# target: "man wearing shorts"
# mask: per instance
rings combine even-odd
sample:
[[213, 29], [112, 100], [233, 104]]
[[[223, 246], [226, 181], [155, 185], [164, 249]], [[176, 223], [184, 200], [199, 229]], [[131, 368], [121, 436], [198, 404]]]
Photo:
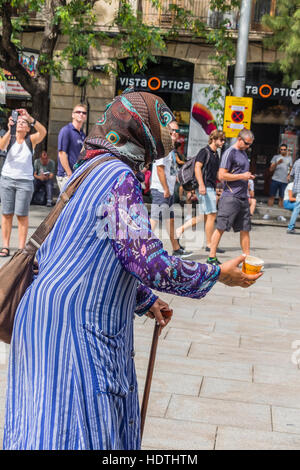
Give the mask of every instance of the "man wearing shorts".
[[254, 140], [254, 135], [250, 130], [242, 129], [239, 134], [236, 143], [223, 153], [218, 176], [220, 181], [222, 181], [224, 186], [223, 192], [219, 202], [216, 224], [216, 229], [213, 234], [211, 244], [210, 255], [206, 262], [213, 264], [221, 264], [216, 256], [216, 251], [224, 231], [230, 231], [232, 227], [235, 232], [240, 232], [240, 242], [243, 254], [250, 254], [250, 237], [249, 233], [251, 229], [250, 211], [248, 199], [248, 181], [255, 178], [249, 171], [249, 161], [245, 150], [251, 146]]
[[[225, 134], [221, 131], [215, 130], [210, 133], [208, 146], [201, 149], [196, 157], [195, 164], [195, 176], [199, 186], [196, 192], [199, 203], [199, 213], [204, 214], [206, 241], [206, 251], [210, 251], [212, 237], [214, 229], [217, 211], [216, 202], [216, 192], [217, 176], [220, 162], [217, 150], [223, 147], [225, 140]], [[217, 248], [217, 253], [224, 253], [224, 250]]]
[[[151, 191], [152, 203], [150, 220], [152, 231], [154, 231], [160, 218], [166, 223], [166, 227], [169, 235], [173, 250], [173, 255], [179, 256], [185, 258], [191, 256], [193, 252], [188, 252], [181, 246], [175, 237], [174, 228], [174, 212], [173, 208], [174, 198], [174, 192], [177, 174], [177, 164], [174, 152], [170, 152], [166, 157], [157, 160], [153, 162], [152, 170]], [[175, 144], [179, 130], [178, 123], [174, 121], [170, 123], [171, 130], [170, 132], [172, 139], [173, 145]]]
[[288, 149], [286, 144], [282, 144], [279, 149], [280, 154], [273, 157], [271, 161], [270, 170], [273, 174], [270, 189], [270, 197], [268, 201], [268, 206], [272, 208], [277, 193], [278, 191], [279, 197], [279, 207], [283, 207], [284, 192], [288, 183], [288, 175], [290, 170], [292, 166], [292, 158], [288, 154]]

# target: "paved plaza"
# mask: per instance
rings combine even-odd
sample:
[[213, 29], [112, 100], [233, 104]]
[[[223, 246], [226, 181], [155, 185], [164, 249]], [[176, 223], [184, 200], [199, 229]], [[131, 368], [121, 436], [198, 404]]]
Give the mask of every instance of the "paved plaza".
[[[265, 273], [261, 280], [248, 289], [230, 288], [218, 283], [204, 300], [196, 300], [161, 294], [161, 298], [169, 302], [174, 311], [173, 319], [163, 331], [160, 337], [143, 441], [143, 449], [207, 450], [252, 449], [300, 449], [300, 304], [299, 285], [300, 263], [300, 229], [296, 235], [287, 235], [285, 227], [255, 225], [251, 234], [252, 253], [265, 260]], [[135, 355], [141, 398], [146, 373], [154, 322], [146, 316], [135, 320]], [[0, 346], [0, 441], [2, 446], [8, 347]], [[221, 247], [227, 250], [220, 260], [227, 260], [240, 254], [239, 235], [231, 232], [222, 236]], [[186, 248], [193, 250], [195, 261], [205, 261], [207, 254], [199, 244], [199, 239], [187, 233]], [[30, 233], [48, 211], [45, 207], [31, 206]], [[16, 230], [15, 226], [12, 245], [16, 247]], [[170, 251], [170, 245], [166, 242], [165, 246]]]

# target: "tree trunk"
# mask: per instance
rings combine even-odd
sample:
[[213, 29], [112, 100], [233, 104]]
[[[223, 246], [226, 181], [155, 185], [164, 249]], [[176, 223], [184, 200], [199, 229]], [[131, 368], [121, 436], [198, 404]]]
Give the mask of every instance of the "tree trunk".
[[[48, 127], [49, 105], [49, 95], [48, 86], [45, 90], [45, 87], [37, 87], [37, 91], [32, 94], [32, 116], [44, 125], [48, 132]], [[37, 146], [35, 151], [35, 155], [38, 156], [42, 150], [46, 148], [47, 140], [47, 135], [42, 143]], [[48, 84], [49, 86], [49, 79]]]

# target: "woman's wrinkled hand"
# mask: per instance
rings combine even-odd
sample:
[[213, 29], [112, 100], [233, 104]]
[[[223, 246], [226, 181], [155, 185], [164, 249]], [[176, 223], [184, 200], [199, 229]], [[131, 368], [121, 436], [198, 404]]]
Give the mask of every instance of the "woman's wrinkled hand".
[[260, 278], [264, 274], [261, 272], [254, 275], [250, 275], [243, 273], [239, 266], [240, 264], [244, 262], [246, 255], [242, 255], [234, 259], [228, 261], [220, 265], [221, 271], [219, 278], [219, 281], [228, 286], [238, 286], [244, 288], [250, 287], [256, 280]]
[[157, 323], [163, 328], [168, 324], [171, 319], [173, 314], [173, 310], [171, 309], [170, 308], [168, 304], [159, 298], [158, 298], [151, 307], [146, 315], [150, 317], [151, 318], [155, 318]]

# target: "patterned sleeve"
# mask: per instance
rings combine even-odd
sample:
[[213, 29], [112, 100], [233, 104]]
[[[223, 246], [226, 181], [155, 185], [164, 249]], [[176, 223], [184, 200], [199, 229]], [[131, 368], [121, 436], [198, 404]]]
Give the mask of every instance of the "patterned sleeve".
[[219, 278], [220, 267], [180, 259], [179, 257], [171, 256], [164, 250], [162, 243], [152, 232], [147, 210], [143, 202], [140, 186], [137, 180], [130, 171], [123, 173], [117, 180], [105, 201], [102, 213], [106, 221], [105, 230], [116, 254], [123, 267], [134, 276], [143, 284], [158, 291], [193, 298], [203, 298], [210, 290]]
[[136, 303], [136, 308], [135, 313], [139, 314], [137, 315], [142, 315], [147, 312], [158, 298], [151, 290], [151, 289], [143, 284], [139, 283], [137, 290]]

